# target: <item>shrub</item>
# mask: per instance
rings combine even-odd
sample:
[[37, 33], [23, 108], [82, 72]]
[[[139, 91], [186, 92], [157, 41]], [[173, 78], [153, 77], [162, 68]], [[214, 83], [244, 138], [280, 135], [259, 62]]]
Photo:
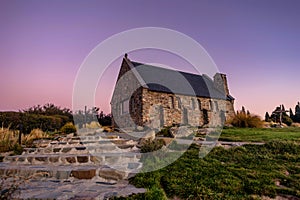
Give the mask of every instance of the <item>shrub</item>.
[[247, 128], [245, 127], [254, 128], [259, 128], [263, 126], [263, 123], [259, 116], [255, 115], [249, 113], [247, 114], [243, 112], [239, 112], [231, 119], [229, 123], [236, 127]]
[[144, 141], [141, 147], [141, 153], [144, 153], [156, 151], [162, 148], [163, 144], [164, 145], [162, 140], [152, 140], [148, 139]]
[[291, 126], [293, 122], [293, 120], [289, 117], [287, 115], [283, 115], [282, 118], [283, 124], [284, 122], [287, 126]]
[[17, 143], [15, 143], [12, 149], [13, 150], [13, 154], [16, 155], [21, 155], [23, 151], [23, 150], [22, 146]]
[[167, 127], [163, 128], [156, 134], [157, 136], [168, 137], [173, 137], [171, 133], [171, 127]]
[[61, 128], [61, 132], [64, 133], [68, 134], [71, 133], [75, 133], [76, 132], [76, 128], [73, 123], [69, 122], [67, 123]]

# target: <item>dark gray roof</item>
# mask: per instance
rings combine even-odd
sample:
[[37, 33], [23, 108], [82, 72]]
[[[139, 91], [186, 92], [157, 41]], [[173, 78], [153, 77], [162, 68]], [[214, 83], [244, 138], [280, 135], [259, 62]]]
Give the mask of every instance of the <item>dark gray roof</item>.
[[230, 96], [225, 97], [225, 94], [215, 88], [212, 79], [205, 75], [200, 75], [194, 74], [178, 71], [168, 69], [144, 64], [136, 62], [131, 62], [142, 80], [146, 83], [146, 87], [150, 90], [154, 91], [170, 93], [203, 97], [213, 98], [220, 99], [226, 99], [230, 100], [234, 98]]

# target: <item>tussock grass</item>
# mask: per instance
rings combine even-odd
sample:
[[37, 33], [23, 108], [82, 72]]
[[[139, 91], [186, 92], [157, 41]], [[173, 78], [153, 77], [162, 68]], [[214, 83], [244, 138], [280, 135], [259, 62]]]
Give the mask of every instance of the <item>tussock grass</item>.
[[230, 119], [228, 123], [233, 125], [234, 127], [249, 128], [259, 128], [263, 127], [263, 122], [259, 116], [251, 114], [248, 114], [244, 112], [239, 112], [231, 119]]
[[86, 127], [89, 128], [93, 129], [96, 128], [101, 128], [101, 124], [100, 126], [99, 122], [93, 121], [89, 124], [86, 124]]
[[[4, 152], [13, 151], [18, 154], [22, 152], [19, 151], [22, 151], [21, 146], [18, 144], [19, 132], [18, 130], [14, 130], [7, 128], [3, 128], [3, 126], [0, 130], [0, 152]], [[25, 135], [22, 134], [21, 141], [22, 144], [25, 145], [31, 145], [34, 140], [41, 139], [49, 138], [49, 135], [41, 130], [39, 129], [33, 129], [29, 134]]]

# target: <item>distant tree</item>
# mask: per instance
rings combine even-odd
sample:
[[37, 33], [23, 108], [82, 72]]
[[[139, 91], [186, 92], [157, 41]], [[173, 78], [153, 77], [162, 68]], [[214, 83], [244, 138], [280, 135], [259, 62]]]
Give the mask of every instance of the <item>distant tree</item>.
[[265, 120], [266, 122], [270, 122], [271, 120], [270, 121], [270, 116], [268, 112], [266, 112], [265, 116]]
[[247, 115], [250, 115], [250, 113], [248, 109], [247, 111]]
[[295, 108], [295, 114], [300, 114], [300, 104], [299, 101]]
[[68, 119], [65, 123], [74, 121], [73, 120], [73, 117], [72, 112], [70, 109], [66, 108], [62, 108], [51, 103], [48, 103], [43, 106], [38, 105], [36, 106], [31, 107], [22, 111], [24, 113], [42, 115], [52, 116], [56, 115], [59, 116], [59, 115], [68, 117]]
[[281, 105], [282, 111], [285, 111], [285, 108], [283, 104]]
[[107, 114], [106, 116], [103, 112], [104, 111], [101, 111], [98, 118], [98, 123], [99, 121], [100, 125], [105, 126], [111, 126], [112, 124], [112, 118], [111, 114]]
[[94, 121], [98, 121], [100, 125], [105, 126], [110, 126], [112, 121], [112, 119], [111, 114], [104, 114], [104, 112], [99, 110], [101, 109], [97, 107], [92, 107], [92, 108], [85, 110], [87, 111], [79, 110], [74, 113], [74, 120], [77, 125], [78, 123], [79, 128], [82, 128], [85, 123], [90, 123]]
[[292, 126], [290, 125], [294, 122], [293, 121], [289, 116], [285, 115], [283, 115], [282, 120], [282, 122], [289, 126]]
[[241, 112], [242, 114], [246, 114], [245, 107], [243, 105], [242, 108]]

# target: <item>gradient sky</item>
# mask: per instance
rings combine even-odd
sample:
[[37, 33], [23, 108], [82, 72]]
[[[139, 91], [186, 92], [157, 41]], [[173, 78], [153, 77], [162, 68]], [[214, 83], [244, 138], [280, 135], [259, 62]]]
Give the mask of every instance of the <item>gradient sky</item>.
[[[227, 74], [231, 93], [236, 99], [235, 107], [239, 109], [243, 105], [253, 113], [263, 116], [266, 111], [272, 111], [278, 104], [284, 104], [286, 108], [294, 107], [300, 99], [299, 87], [300, 83], [300, 1], [296, 0], [278, 1], [272, 0], [243, 1], [239, 0], [215, 1], [120, 1], [23, 1], [1, 0], [0, 6], [0, 110], [16, 110], [50, 102], [63, 107], [72, 107], [72, 92], [76, 74], [83, 60], [94, 47], [112, 35], [129, 29], [148, 26], [168, 28], [179, 31], [193, 38], [205, 48], [216, 63], [220, 71]], [[109, 104], [110, 97], [121, 61], [119, 58], [110, 66], [105, 75], [101, 80], [96, 95], [96, 105], [106, 112], [110, 111]], [[133, 60], [148, 62], [147, 57], [151, 57], [153, 52], [142, 51], [128, 55]]]

